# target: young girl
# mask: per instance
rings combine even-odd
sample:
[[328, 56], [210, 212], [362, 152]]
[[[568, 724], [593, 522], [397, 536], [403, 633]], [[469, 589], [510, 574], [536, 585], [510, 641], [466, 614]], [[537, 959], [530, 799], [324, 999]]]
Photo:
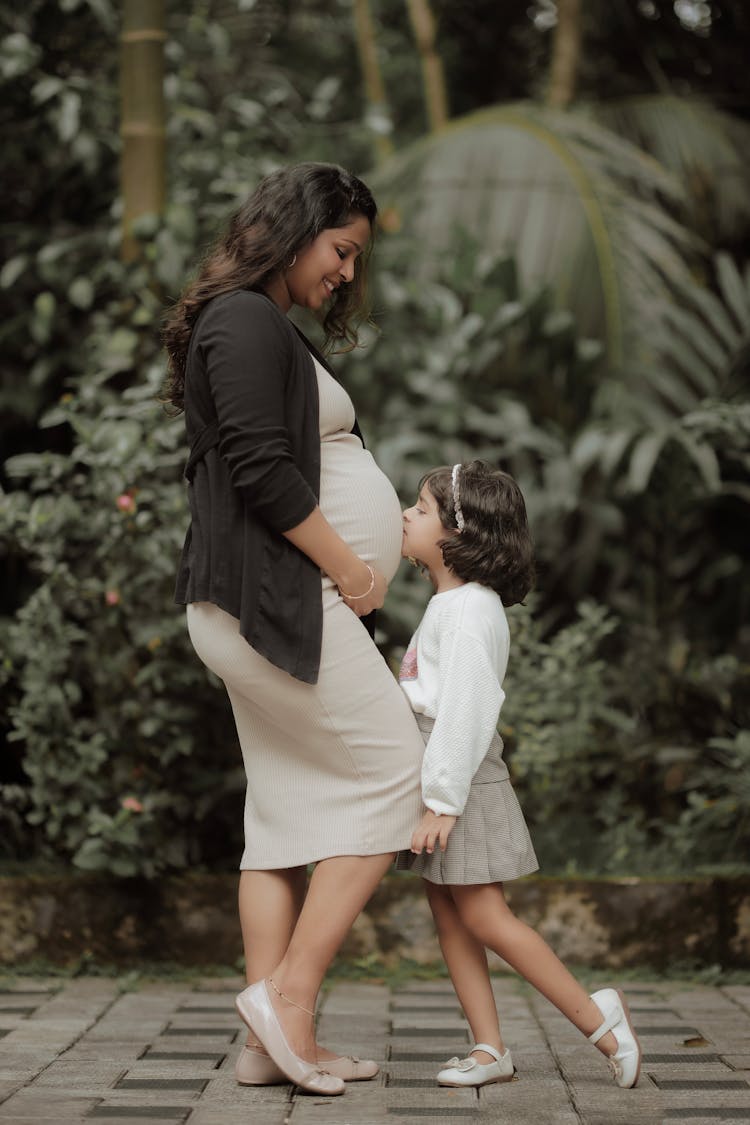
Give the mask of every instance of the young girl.
[[495, 729], [505, 694], [501, 686], [508, 659], [509, 633], [504, 608], [522, 601], [533, 581], [532, 546], [522, 494], [512, 477], [480, 461], [432, 470], [422, 480], [416, 504], [404, 512], [402, 554], [427, 571], [435, 592], [405, 655], [399, 677], [427, 744], [422, 769], [422, 796], [426, 811], [413, 835], [410, 852], [400, 853], [398, 867], [408, 867], [423, 877], [446, 964], [476, 1043], [467, 1059], [452, 1058], [436, 1077], [440, 1085], [473, 1087], [513, 1079], [514, 1069], [509, 1050], [503, 1045], [484, 949], [493, 950], [552, 1002], [609, 1058], [616, 1084], [627, 1089], [638, 1082], [641, 1054], [623, 994], [609, 987], [589, 997], [541, 937], [509, 911], [502, 883], [537, 870], [536, 856], [502, 756], [503, 744]]

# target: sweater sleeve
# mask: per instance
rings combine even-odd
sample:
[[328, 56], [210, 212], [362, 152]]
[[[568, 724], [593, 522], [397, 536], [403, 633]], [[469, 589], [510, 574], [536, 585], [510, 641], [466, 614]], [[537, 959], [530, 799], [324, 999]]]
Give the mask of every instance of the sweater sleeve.
[[201, 330], [201, 347], [219, 425], [219, 453], [228, 465], [232, 485], [242, 493], [244, 501], [271, 527], [281, 533], [300, 524], [317, 506], [316, 497], [295, 463], [285, 416], [285, 390], [289, 371], [294, 361], [292, 334], [286, 332], [275, 311], [262, 296], [249, 292], [239, 292], [211, 306]]
[[497, 726], [499, 712], [505, 697], [487, 650], [478, 639], [458, 629], [440, 638], [439, 677], [439, 701], [433, 729], [426, 747], [422, 770], [422, 792], [425, 806], [438, 814], [460, 816], [465, 806], [473, 776], [486, 755]]

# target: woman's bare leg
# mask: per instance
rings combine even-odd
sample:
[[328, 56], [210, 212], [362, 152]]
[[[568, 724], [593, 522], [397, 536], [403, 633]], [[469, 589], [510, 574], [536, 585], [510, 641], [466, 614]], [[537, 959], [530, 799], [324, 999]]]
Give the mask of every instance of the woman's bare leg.
[[267, 976], [279, 962], [286, 951], [304, 902], [307, 880], [306, 868], [303, 866], [278, 870], [241, 871], [239, 887], [239, 911], [244, 951], [247, 983], [252, 983]]
[[[238, 899], [245, 961], [246, 979], [249, 984], [268, 976], [283, 957], [289, 944], [304, 901], [307, 882], [306, 866], [275, 870], [246, 870], [241, 872]], [[252, 1033], [248, 1033], [247, 1044], [263, 1051]]]
[[[477, 940], [500, 956], [559, 1009], [584, 1034], [589, 1035], [601, 1025], [603, 1016], [596, 1005], [540, 935], [513, 914], [505, 901], [502, 883], [477, 886], [450, 886], [451, 893], [462, 921]], [[596, 1045], [607, 1056], [618, 1048], [613, 1033], [607, 1032]]]
[[[426, 892], [433, 916], [442, 953], [458, 998], [469, 1023], [475, 1044], [482, 1042], [493, 1046], [502, 1054], [504, 1050], [495, 1000], [491, 986], [485, 948], [469, 931], [461, 920], [449, 888], [425, 881]], [[484, 1065], [495, 1061], [487, 1052], [475, 1052], [477, 1061]]]
[[305, 900], [286, 952], [270, 975], [284, 999], [268, 984], [268, 993], [291, 1049], [301, 1058], [316, 1062], [313, 1017], [301, 1009], [314, 1010], [318, 992], [325, 973], [356, 918], [372, 894], [394, 857], [393, 852], [383, 855], [359, 857], [353, 856], [333, 857], [319, 861], [312, 875]]

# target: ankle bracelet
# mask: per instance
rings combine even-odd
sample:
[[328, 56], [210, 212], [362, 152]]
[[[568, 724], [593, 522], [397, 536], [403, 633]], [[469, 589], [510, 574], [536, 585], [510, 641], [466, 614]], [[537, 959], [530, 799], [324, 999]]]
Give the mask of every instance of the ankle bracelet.
[[290, 998], [278, 988], [272, 977], [268, 976], [268, 980], [276, 994], [285, 1001], [313, 1017], [315, 1017], [315, 1012], [308, 1009]]

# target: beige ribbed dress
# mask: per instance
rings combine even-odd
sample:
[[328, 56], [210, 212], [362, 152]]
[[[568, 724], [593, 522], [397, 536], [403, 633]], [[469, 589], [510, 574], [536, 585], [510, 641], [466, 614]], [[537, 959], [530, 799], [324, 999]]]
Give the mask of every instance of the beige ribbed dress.
[[[378, 854], [407, 848], [422, 811], [420, 773], [424, 744], [407, 699], [359, 619], [343, 601], [329, 577], [322, 575], [324, 618], [319, 679], [315, 686], [298, 681], [257, 654], [240, 634], [237, 620], [211, 603], [195, 603], [186, 607], [192, 643], [202, 661], [224, 681], [233, 709], [247, 777], [243, 869], [271, 869], [302, 865], [332, 856]], [[379, 568], [389, 582], [400, 563], [401, 509], [393, 487], [351, 430], [355, 412], [346, 391], [315, 360], [320, 402], [321, 470], [319, 507], [329, 522], [358, 555]]]

